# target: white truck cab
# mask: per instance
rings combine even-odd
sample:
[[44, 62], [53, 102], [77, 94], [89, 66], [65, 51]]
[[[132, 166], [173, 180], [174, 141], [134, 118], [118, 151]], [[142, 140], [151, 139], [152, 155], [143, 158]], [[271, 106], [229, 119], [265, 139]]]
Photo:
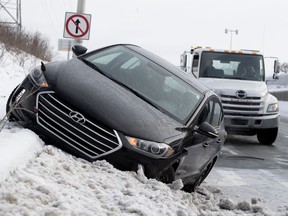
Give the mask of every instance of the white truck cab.
[[[181, 56], [181, 68], [186, 72], [193, 75], [217, 93], [223, 103], [225, 128], [228, 134], [253, 135], [257, 135], [258, 140], [261, 144], [272, 145], [277, 138], [279, 121], [279, 108], [277, 98], [268, 93], [268, 89], [265, 80], [265, 67], [263, 55], [255, 51], [245, 51], [219, 50], [208, 48], [201, 48], [197, 47], [188, 52], [184, 52]], [[274, 70], [273, 79], [279, 72], [279, 64], [277, 59], [274, 64]]]

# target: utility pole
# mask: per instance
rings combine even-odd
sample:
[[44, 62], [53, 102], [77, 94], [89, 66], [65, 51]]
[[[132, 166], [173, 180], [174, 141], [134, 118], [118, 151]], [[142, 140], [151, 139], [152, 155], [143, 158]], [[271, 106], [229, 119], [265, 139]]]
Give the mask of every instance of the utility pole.
[[[86, 0], [78, 0], [77, 9], [77, 14], [83, 14], [85, 12], [85, 8]], [[82, 40], [80, 39], [74, 39], [74, 44], [76, 44], [81, 45], [82, 44]]]
[[238, 30], [233, 30], [225, 29], [225, 31], [226, 35], [229, 31], [231, 33], [230, 38], [230, 50], [232, 50], [232, 35], [234, 32], [237, 36], [238, 32]]
[[18, 30], [21, 30], [22, 26], [21, 11], [21, 0], [9, 0], [5, 2], [1, 1], [0, 2], [0, 15], [2, 11], [4, 11], [6, 16], [8, 16], [9, 20], [0, 22], [1, 23], [9, 24], [14, 25], [16, 26]]

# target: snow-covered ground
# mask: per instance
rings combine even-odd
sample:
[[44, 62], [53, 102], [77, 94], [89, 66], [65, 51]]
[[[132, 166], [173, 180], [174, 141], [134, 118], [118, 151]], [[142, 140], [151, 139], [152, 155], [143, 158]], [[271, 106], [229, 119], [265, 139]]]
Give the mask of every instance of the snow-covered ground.
[[[206, 215], [288, 215], [288, 208], [277, 212], [273, 212], [265, 206], [265, 200], [258, 196], [253, 196], [249, 199], [236, 202], [216, 187], [206, 182], [194, 193], [187, 193], [181, 190], [182, 185], [181, 181], [177, 181], [170, 185], [164, 184], [153, 179], [147, 179], [140, 168], [137, 172], [123, 172], [116, 169], [105, 161], [97, 161], [93, 163], [74, 157], [52, 146], [46, 146], [36, 134], [13, 123], [7, 123], [0, 133], [0, 216], [13, 215], [109, 215], [131, 215], [156, 216], [169, 215], [173, 216]], [[40, 60], [34, 59], [30, 61], [31, 57], [27, 57], [23, 68], [19, 66], [19, 61], [12, 55], [6, 54], [4, 58], [0, 59], [0, 118], [4, 117], [6, 102], [10, 93], [17, 84], [21, 82], [32, 66], [40, 64]], [[288, 102], [280, 101], [280, 110], [282, 115], [288, 116]]]

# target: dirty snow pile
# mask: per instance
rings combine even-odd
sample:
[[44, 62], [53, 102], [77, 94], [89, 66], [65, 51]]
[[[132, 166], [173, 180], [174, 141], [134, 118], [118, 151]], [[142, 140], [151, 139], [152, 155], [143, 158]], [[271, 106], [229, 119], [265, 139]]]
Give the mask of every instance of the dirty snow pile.
[[[219, 189], [211, 187], [205, 183], [194, 193], [187, 193], [181, 190], [182, 186], [182, 181], [176, 181], [169, 185], [164, 184], [153, 179], [147, 179], [140, 168], [137, 172], [120, 171], [116, 169], [106, 161], [97, 161], [93, 163], [72, 156], [55, 147], [46, 145], [41, 140], [36, 134], [29, 130], [21, 127], [15, 123], [6, 123], [0, 133], [0, 216], [13, 215], [51, 215], [55, 216], [62, 215], [107, 215], [116, 216], [123, 215], [161, 216], [165, 215], [176, 216], [205, 215], [285, 215], [285, 209], [278, 214], [269, 212], [265, 207], [263, 202], [258, 198], [236, 203], [226, 197]], [[0, 120], [5, 114], [6, 102], [10, 93], [16, 85], [20, 83], [31, 67], [40, 64], [40, 60], [25, 60], [21, 67], [18, 59], [10, 53], [0, 59]]]
[[[145, 216], [162, 215], [180, 216], [197, 215], [251, 215], [254, 211], [256, 216], [264, 212], [263, 208], [258, 205], [256, 199], [249, 202], [242, 202], [235, 205], [230, 199], [221, 199], [219, 190], [207, 187], [201, 187], [198, 192], [192, 193], [186, 193], [181, 190], [182, 185], [181, 181], [177, 181], [172, 184], [167, 185], [153, 179], [147, 179], [140, 168], [137, 172], [124, 172], [116, 169], [106, 161], [97, 161], [93, 163], [74, 157], [52, 146], [45, 146], [39, 153], [39, 155], [33, 158], [24, 166], [11, 172], [10, 176], [4, 181], [0, 182], [0, 215], [113, 215], [141, 215]], [[20, 128], [18, 132], [22, 132]]]

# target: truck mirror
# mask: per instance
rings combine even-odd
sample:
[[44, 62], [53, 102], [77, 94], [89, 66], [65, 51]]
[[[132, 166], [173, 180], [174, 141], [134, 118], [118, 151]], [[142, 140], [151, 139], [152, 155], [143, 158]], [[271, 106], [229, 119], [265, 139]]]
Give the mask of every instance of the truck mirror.
[[275, 60], [274, 63], [274, 73], [279, 73], [280, 71], [280, 62], [277, 60]]
[[277, 79], [275, 80], [279, 79], [279, 75], [275, 73], [273, 75], [273, 79]]
[[184, 52], [180, 57], [180, 65], [181, 69], [185, 69], [187, 65], [187, 54]]

